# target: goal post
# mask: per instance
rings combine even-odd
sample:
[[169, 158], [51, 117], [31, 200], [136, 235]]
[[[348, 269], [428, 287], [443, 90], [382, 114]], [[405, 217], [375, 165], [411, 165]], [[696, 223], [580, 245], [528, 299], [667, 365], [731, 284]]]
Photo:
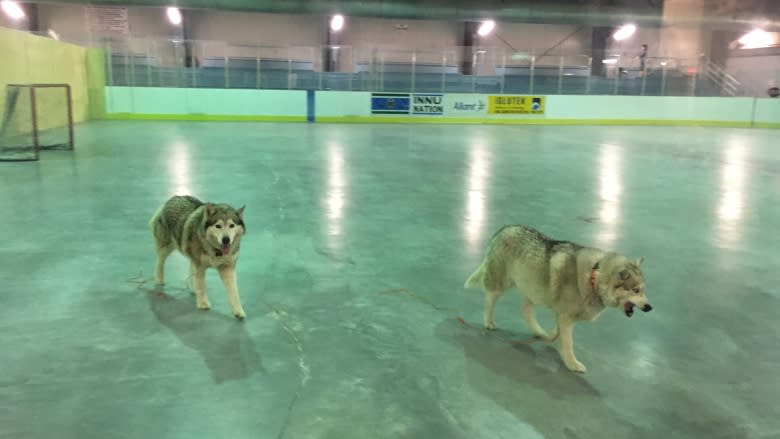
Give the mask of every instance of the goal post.
[[5, 102], [1, 109], [2, 113], [0, 120], [0, 161], [32, 161], [39, 160], [39, 151], [44, 150], [74, 150], [72, 97], [71, 88], [69, 84], [8, 84], [5, 91]]

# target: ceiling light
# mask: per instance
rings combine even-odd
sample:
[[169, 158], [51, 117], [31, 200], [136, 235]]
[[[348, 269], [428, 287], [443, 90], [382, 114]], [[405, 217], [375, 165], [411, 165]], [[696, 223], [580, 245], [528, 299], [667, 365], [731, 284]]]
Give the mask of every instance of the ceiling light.
[[334, 32], [338, 32], [343, 28], [344, 24], [344, 16], [340, 14], [337, 14], [332, 17], [330, 21], [330, 29]]
[[618, 41], [624, 40], [630, 37], [635, 33], [637, 28], [634, 24], [627, 24], [622, 26], [614, 33], [613, 38]]
[[478, 29], [477, 33], [482, 37], [484, 37], [491, 33], [495, 27], [495, 22], [492, 20], [484, 20]]
[[745, 34], [738, 40], [742, 47], [747, 49], [754, 48], [759, 48], [770, 47], [774, 42], [773, 36], [769, 33], [761, 29], [757, 28]]
[[168, 19], [170, 23], [177, 26], [182, 24], [182, 17], [181, 13], [179, 9], [175, 7], [167, 7], [166, 14]]
[[0, 6], [7, 16], [13, 20], [19, 20], [24, 19], [26, 15], [24, 11], [21, 7], [16, 1], [8, 0], [0, 0]]

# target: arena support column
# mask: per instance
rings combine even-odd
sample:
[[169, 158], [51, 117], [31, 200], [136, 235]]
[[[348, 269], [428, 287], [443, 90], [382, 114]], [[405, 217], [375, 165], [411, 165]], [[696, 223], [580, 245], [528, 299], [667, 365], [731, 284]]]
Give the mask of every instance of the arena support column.
[[193, 14], [191, 10], [183, 9], [181, 11], [182, 16], [181, 37], [184, 50], [185, 62], [185, 67], [196, 67], [196, 63], [194, 59], [192, 43], [194, 32], [194, 20], [191, 19]]
[[31, 32], [40, 32], [43, 30], [40, 28], [39, 11], [37, 3], [25, 3], [21, 5], [25, 12], [27, 17], [27, 30]]
[[477, 30], [478, 23], [471, 21], [467, 21], [463, 23], [462, 44], [462, 50], [461, 73], [465, 75], [469, 75], [473, 74], [474, 42]]
[[661, 31], [660, 36], [660, 48], [649, 47], [649, 52], [664, 57], [672, 57], [681, 59], [681, 68], [696, 67], [702, 54], [707, 52], [707, 30], [700, 18], [705, 14], [705, 0], [664, 0]]
[[345, 24], [345, 19], [343, 15], [339, 14], [336, 14], [329, 17], [326, 27], [326, 43], [323, 49], [323, 71], [328, 72], [339, 71], [340, 55], [341, 51], [340, 42], [340, 34]]
[[591, 68], [591, 75], [596, 76], [605, 76], [605, 66], [603, 62], [605, 58], [609, 40], [615, 31], [615, 27], [597, 27], [593, 26], [591, 33], [592, 37], [591, 44], [592, 57]]

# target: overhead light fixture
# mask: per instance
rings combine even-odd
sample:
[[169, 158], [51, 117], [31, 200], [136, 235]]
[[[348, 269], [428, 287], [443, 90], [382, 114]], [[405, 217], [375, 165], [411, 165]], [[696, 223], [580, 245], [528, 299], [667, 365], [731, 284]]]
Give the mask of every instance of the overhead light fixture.
[[738, 41], [742, 46], [742, 48], [748, 49], [769, 47], [773, 45], [774, 41], [774, 37], [768, 32], [757, 28], [743, 35]]
[[617, 59], [613, 58], [609, 58], [611, 59], [606, 59], [602, 60], [603, 65], [604, 64], [608, 64], [610, 65], [615, 64], [617, 63]]
[[22, 19], [26, 17], [25, 12], [17, 2], [12, 0], [2, 0], [0, 3], [0, 7], [7, 16], [11, 19], [17, 21]]
[[343, 29], [344, 23], [344, 16], [340, 14], [333, 15], [330, 21], [330, 29], [334, 32], [338, 32]]
[[627, 24], [622, 26], [614, 33], [613, 38], [618, 41], [624, 40], [630, 37], [635, 33], [637, 28], [634, 24]]
[[483, 21], [478, 29], [477, 33], [482, 37], [484, 37], [488, 35], [494, 30], [495, 26], [495, 22], [492, 20], [486, 20], [484, 21]]
[[177, 26], [182, 24], [182, 16], [180, 10], [176, 7], [168, 7], [166, 11], [167, 18], [170, 23]]
[[511, 59], [516, 60], [522, 60], [531, 59], [532, 57], [529, 53], [521, 52], [514, 52], [510, 57]]

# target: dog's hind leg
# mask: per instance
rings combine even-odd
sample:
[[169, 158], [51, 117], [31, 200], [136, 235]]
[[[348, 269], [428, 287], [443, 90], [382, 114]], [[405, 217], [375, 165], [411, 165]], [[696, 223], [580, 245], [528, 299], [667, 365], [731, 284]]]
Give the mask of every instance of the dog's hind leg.
[[506, 266], [502, 261], [494, 259], [488, 258], [484, 266], [482, 277], [482, 281], [485, 297], [484, 325], [486, 329], [495, 330], [496, 326], [494, 318], [494, 310], [496, 302], [506, 291], [510, 286], [506, 278]]
[[175, 247], [171, 234], [162, 222], [162, 208], [150, 220], [149, 225], [152, 230], [155, 242], [155, 246], [157, 258], [155, 272], [155, 280], [158, 285], [164, 285], [164, 265], [167, 258], [173, 251]]
[[521, 310], [521, 314], [526, 324], [533, 334], [540, 338], [545, 340], [549, 338], [549, 336], [543, 328], [539, 324], [536, 318], [534, 304], [531, 300], [524, 296]]
[[493, 316], [497, 301], [506, 291], [513, 286], [506, 276], [506, 265], [503, 261], [489, 258], [485, 261], [482, 277], [482, 283], [485, 293], [485, 328], [492, 330], [496, 329], [496, 322]]
[[492, 291], [485, 289], [485, 300], [484, 323], [484, 327], [489, 330], [495, 330], [496, 326], [494, 318], [494, 311], [495, 305], [497, 301], [503, 294], [503, 292], [496, 291]]
[[155, 280], [158, 285], [164, 285], [164, 268], [165, 262], [167, 258], [172, 252], [174, 250], [172, 245], [168, 244], [170, 245], [160, 246], [158, 245], [156, 250], [157, 254], [157, 259], [155, 273]]
[[246, 316], [241, 304], [237, 286], [235, 267], [228, 266], [226, 267], [221, 267], [218, 271], [225, 287], [227, 296], [231, 309], [232, 314], [239, 320], [243, 320]]

